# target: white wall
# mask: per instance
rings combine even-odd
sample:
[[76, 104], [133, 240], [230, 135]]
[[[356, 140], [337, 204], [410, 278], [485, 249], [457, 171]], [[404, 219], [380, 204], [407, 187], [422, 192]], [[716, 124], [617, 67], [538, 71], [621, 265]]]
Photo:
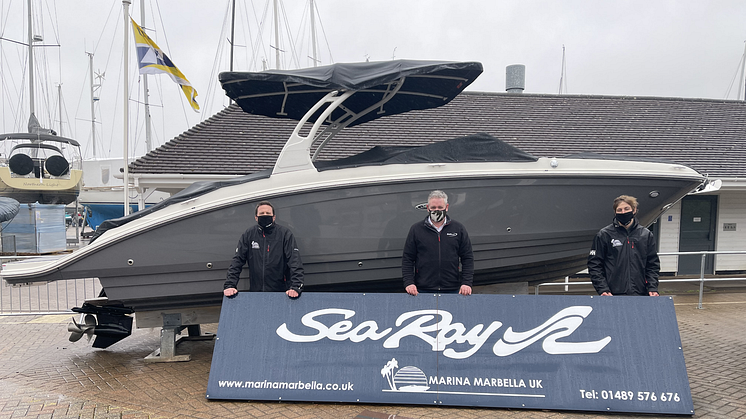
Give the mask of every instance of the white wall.
[[[731, 250], [746, 251], [746, 191], [722, 191], [719, 195], [716, 240], [716, 250], [722, 251]], [[721, 255], [716, 256], [715, 267], [716, 271], [731, 270], [746, 270], [746, 255]], [[737, 223], [736, 231], [723, 231], [723, 223]]]
[[[678, 202], [660, 217], [660, 222], [659, 253], [675, 252], [679, 251], [680, 222], [681, 216], [681, 203]], [[671, 256], [660, 256], [661, 266], [660, 271], [668, 273], [676, 272], [678, 268], [678, 256], [673, 255]]]

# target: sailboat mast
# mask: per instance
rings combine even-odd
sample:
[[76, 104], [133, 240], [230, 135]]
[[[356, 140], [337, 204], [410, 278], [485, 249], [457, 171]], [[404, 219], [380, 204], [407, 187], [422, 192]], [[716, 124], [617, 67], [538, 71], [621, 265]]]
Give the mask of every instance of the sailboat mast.
[[95, 160], [97, 156], [96, 147], [95, 110], [94, 105], [95, 101], [94, 92], [94, 86], [93, 53], [87, 53], [89, 57], [90, 76], [89, 77], [90, 90], [90, 94], [91, 128], [91, 136], [93, 147], [93, 157]]
[[231, 21], [231, 25], [230, 48], [230, 62], [229, 71], [233, 73], [234, 51], [234, 43], [235, 37], [234, 39], [235, 29], [235, 0], [233, 0], [231, 9], [232, 13]]
[[[147, 74], [142, 74], [143, 80], [143, 86], [145, 122], [145, 132], [146, 138], [145, 142], [146, 148], [146, 153], [152, 151], [151, 132], [151, 116], [149, 106], [149, 99], [148, 78]], [[141, 25], [144, 29], [146, 27], [145, 22], [145, 11], [144, 0], [140, 0], [141, 21]]]
[[34, 65], [33, 61], [34, 57], [33, 52], [33, 33], [32, 10], [32, 0], [28, 0], [28, 59], [29, 89], [29, 93], [30, 113], [32, 117], [35, 113], [34, 92]]
[[279, 21], [278, 4], [278, 0], [274, 0], [273, 5], [274, 3], [274, 20], [275, 40], [276, 62], [276, 69], [281, 70], [280, 58], [280, 54], [279, 31]]
[[317, 67], [318, 63], [317, 54], [317, 45], [315, 25], [315, 9], [314, 0], [310, 0], [310, 21], [312, 41], [312, 53], [313, 67]]
[[[746, 81], [744, 78], [744, 74], [746, 66], [746, 40], [745, 42], [744, 53], [742, 57], [741, 64], [742, 64], [739, 82], [739, 89], [737, 99], [738, 100], [742, 99], [742, 86], [743, 88], [745, 83], [746, 85]], [[746, 92], [744, 92], [743, 100], [745, 100], [746, 102]]]
[[63, 120], [62, 97], [61, 82], [58, 86], [58, 95], [59, 117], [59, 133], [57, 133], [61, 136], [64, 136], [63, 131]]
[[565, 45], [563, 45], [562, 48], [562, 53], [561, 74], [559, 86], [559, 92], [557, 93], [561, 94], [566, 93], [566, 79], [565, 81], [566, 73], [566, 64], [565, 49]]
[[128, 20], [130, 0], [122, 0], [123, 6], [124, 30], [123, 77], [124, 81], [123, 85], [124, 105], [123, 109], [124, 113], [123, 122], [123, 155], [124, 163], [123, 167], [124, 185], [124, 195], [123, 199], [124, 207], [124, 217], [130, 214], [129, 192], [128, 187], [129, 182], [128, 163], [128, 125], [129, 85], [128, 81], [129, 75], [129, 42], [128, 31], [130, 23]]

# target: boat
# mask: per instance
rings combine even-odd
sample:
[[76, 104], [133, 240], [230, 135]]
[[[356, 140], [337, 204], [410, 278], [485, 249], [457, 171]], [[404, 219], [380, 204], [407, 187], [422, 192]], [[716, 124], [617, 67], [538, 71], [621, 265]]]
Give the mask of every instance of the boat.
[[79, 143], [73, 139], [57, 136], [54, 131], [40, 129], [32, 113], [29, 133], [14, 133], [0, 134], [0, 149], [2, 153], [0, 160], [0, 195], [15, 199], [21, 203], [68, 204], [75, 201], [79, 193], [82, 174], [82, 158]]
[[13, 198], [22, 203], [59, 204], [68, 204], [75, 201], [79, 192], [82, 175], [82, 157], [79, 143], [75, 140], [58, 136], [54, 130], [43, 128], [36, 117], [34, 102], [34, 43], [43, 39], [40, 35], [33, 35], [32, 24], [32, 3], [28, 1], [27, 9], [29, 26], [26, 44], [20, 43], [28, 48], [27, 62], [29, 89], [29, 111], [28, 133], [10, 133], [0, 135], [0, 195]]
[[[640, 203], [638, 221], [647, 225], [692, 190], [705, 186], [707, 177], [681, 164], [594, 155], [535, 157], [489, 135], [481, 133], [419, 147], [377, 147], [356, 156], [324, 162], [317, 157], [341, 129], [383, 117], [445, 105], [468, 86], [483, 71], [480, 62], [401, 61], [336, 64], [299, 70], [221, 73], [219, 77], [226, 94], [246, 112], [299, 121], [272, 169], [220, 182], [198, 182], [158, 204], [129, 216], [101, 223], [88, 246], [52, 261], [7, 263], [0, 274], [9, 285], [90, 277], [99, 277], [103, 290], [102, 300], [73, 310], [109, 318], [136, 312], [220, 306], [224, 279], [241, 232], [254, 224], [254, 208], [259, 201], [268, 200], [274, 204], [278, 221], [293, 231], [303, 258], [306, 291], [402, 292], [401, 255], [408, 227], [426, 217], [425, 206], [429, 192], [438, 188], [448, 193], [451, 216], [465, 225], [471, 237], [475, 259], [474, 285], [519, 282], [536, 283], [560, 278], [583, 270], [594, 233], [612, 221], [611, 201], [620, 194], [636, 195]], [[239, 290], [247, 290], [249, 280], [239, 282]]]
[[12, 198], [2, 197], [0, 196], [0, 226], [5, 227], [1, 223], [4, 223], [10, 221], [18, 214], [20, 210], [20, 206], [19, 202]]

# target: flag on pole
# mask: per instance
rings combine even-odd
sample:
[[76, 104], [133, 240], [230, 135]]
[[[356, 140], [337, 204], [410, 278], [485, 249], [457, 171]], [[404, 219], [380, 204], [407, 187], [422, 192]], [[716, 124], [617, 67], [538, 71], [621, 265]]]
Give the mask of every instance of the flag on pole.
[[191, 85], [184, 75], [163, 52], [158, 46], [132, 18], [132, 22], [138, 60], [140, 74], [157, 74], [166, 73], [172, 78], [174, 82], [180, 85], [191, 106], [195, 111], [199, 111], [199, 106], [195, 99], [197, 95], [196, 91]]

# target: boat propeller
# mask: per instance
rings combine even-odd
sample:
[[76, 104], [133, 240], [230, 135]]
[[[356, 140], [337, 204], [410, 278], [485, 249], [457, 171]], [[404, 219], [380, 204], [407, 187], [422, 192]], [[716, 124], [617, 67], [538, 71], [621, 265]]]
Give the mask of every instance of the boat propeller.
[[133, 317], [129, 315], [135, 311], [133, 309], [119, 306], [97, 306], [85, 301], [82, 307], [73, 307], [71, 311], [82, 314], [79, 321], [74, 320], [68, 326], [68, 331], [72, 333], [69, 338], [70, 342], [75, 342], [81, 339], [85, 334], [90, 342], [95, 336], [92, 347], [97, 348], [106, 348], [130, 335], [132, 330]]
[[81, 323], [76, 322], [74, 317], [71, 323], [68, 324], [68, 331], [71, 332], [69, 339], [70, 342], [76, 342], [81, 339], [83, 335], [86, 335], [89, 343], [93, 335], [95, 327], [97, 324], [95, 316], [91, 314], [88, 314], [84, 316], [81, 313]]

